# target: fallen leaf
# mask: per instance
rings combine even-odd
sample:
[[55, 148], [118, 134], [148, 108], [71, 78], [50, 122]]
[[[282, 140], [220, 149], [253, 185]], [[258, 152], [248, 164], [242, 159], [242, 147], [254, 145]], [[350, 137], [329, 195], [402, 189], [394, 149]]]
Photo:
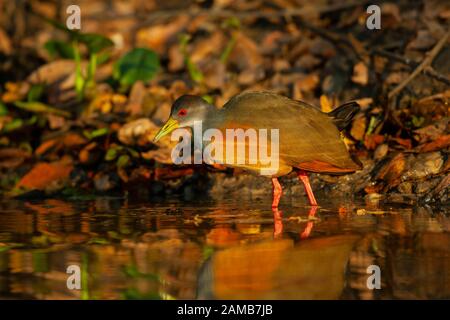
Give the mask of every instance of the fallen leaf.
[[352, 80], [353, 82], [364, 86], [368, 84], [369, 77], [368, 70], [366, 64], [362, 62], [358, 62], [355, 66], [354, 64]]
[[383, 166], [375, 177], [376, 180], [382, 180], [390, 187], [397, 185], [400, 181], [401, 174], [402, 174], [406, 167], [406, 161], [405, 157], [403, 153], [399, 153], [391, 159], [388, 163]]
[[328, 113], [332, 111], [332, 103], [329, 98], [325, 95], [321, 95], [320, 98], [320, 104], [322, 112]]
[[431, 142], [422, 145], [418, 147], [419, 152], [428, 152], [440, 150], [450, 146], [450, 134], [448, 135], [440, 136], [435, 140]]
[[28, 76], [27, 81], [32, 84], [44, 83], [48, 85], [52, 84], [65, 78], [71, 74], [74, 74], [76, 66], [74, 60], [56, 60], [44, 65], [40, 67]]
[[42, 162], [37, 164], [17, 183], [16, 188], [24, 188], [28, 190], [36, 189], [39, 190], [44, 190], [50, 186], [54, 185], [56, 183], [60, 183], [66, 181], [69, 177], [70, 173], [74, 166], [66, 161], [61, 160], [56, 162], [48, 163]]
[[364, 143], [365, 147], [369, 150], [373, 150], [380, 144], [384, 142], [385, 138], [383, 135], [373, 134], [369, 134], [364, 137]]
[[366, 130], [366, 119], [364, 115], [362, 115], [357, 117], [353, 120], [352, 125], [350, 132], [351, 136], [356, 140], [358, 141], [362, 141], [364, 137]]
[[11, 169], [17, 167], [23, 163], [26, 159], [30, 157], [30, 153], [22, 149], [18, 148], [4, 148], [0, 149], [0, 168], [7, 168]]

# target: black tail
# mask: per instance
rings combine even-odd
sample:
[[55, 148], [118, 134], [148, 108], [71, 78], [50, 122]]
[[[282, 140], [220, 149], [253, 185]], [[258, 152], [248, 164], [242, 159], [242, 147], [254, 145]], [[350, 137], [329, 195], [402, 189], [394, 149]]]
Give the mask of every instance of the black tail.
[[336, 108], [332, 111], [327, 114], [332, 118], [334, 123], [340, 131], [344, 130], [350, 123], [355, 114], [360, 110], [360, 106], [357, 102], [351, 101], [353, 102], [348, 102]]

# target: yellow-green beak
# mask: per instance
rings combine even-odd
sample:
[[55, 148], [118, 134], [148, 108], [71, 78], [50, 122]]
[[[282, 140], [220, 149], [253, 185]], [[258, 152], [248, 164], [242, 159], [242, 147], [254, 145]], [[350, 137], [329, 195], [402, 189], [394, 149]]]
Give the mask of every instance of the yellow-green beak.
[[158, 132], [155, 137], [154, 136], [153, 142], [157, 142], [161, 138], [166, 135], [173, 131], [175, 129], [179, 127], [178, 121], [174, 119], [171, 117], [169, 117], [169, 118], [165, 124]]

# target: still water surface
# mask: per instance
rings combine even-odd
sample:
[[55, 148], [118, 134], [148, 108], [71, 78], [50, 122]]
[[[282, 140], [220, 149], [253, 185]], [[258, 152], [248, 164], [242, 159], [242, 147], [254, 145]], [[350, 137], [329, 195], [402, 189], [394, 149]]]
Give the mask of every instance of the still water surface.
[[[401, 209], [392, 207], [343, 202], [326, 203], [322, 198], [322, 207], [315, 211], [299, 200], [285, 201], [278, 211], [273, 211], [265, 200], [243, 201], [230, 199], [225, 202], [168, 200], [157, 202], [141, 202], [110, 198], [103, 198], [90, 201], [68, 201], [53, 199], [33, 201], [0, 200], [0, 299], [395, 299], [450, 298], [450, 216], [448, 208], [410, 207]], [[79, 265], [81, 272], [81, 290], [69, 290], [66, 283], [68, 275], [65, 270], [71, 265]], [[381, 290], [367, 289], [367, 268], [371, 265], [378, 265], [381, 271]]]

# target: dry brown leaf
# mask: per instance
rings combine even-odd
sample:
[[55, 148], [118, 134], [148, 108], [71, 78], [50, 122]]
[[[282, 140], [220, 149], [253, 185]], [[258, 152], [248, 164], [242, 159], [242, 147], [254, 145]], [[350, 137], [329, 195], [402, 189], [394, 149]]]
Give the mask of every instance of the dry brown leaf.
[[422, 128], [418, 129], [414, 131], [416, 140], [420, 142], [420, 143], [424, 143], [432, 140], [436, 140], [438, 138], [447, 130], [448, 130], [448, 125], [449, 119], [447, 118], [442, 119], [442, 120]]
[[56, 183], [60, 183], [66, 181], [69, 177], [70, 173], [74, 166], [66, 161], [62, 160], [57, 162], [47, 163], [44, 162], [36, 164], [17, 184], [16, 187], [20, 188], [31, 189], [44, 190]]
[[3, 148], [1, 149], [0, 150], [0, 168], [14, 168], [22, 164], [26, 159], [30, 157], [30, 153], [22, 149], [16, 148]]
[[364, 143], [365, 147], [369, 150], [373, 150], [380, 144], [384, 142], [385, 138], [383, 135], [373, 134], [369, 134], [371, 135], [366, 135], [364, 138]]
[[332, 111], [332, 103], [329, 98], [325, 95], [321, 95], [320, 98], [320, 104], [322, 112], [328, 113]]
[[362, 141], [364, 137], [366, 130], [366, 119], [364, 115], [356, 117], [353, 121], [352, 126], [350, 132], [351, 136], [356, 140], [358, 141]]
[[12, 52], [12, 47], [10, 39], [6, 33], [1, 27], [0, 29], [0, 52], [5, 54], [6, 55], [10, 55]]
[[126, 107], [126, 110], [131, 114], [129, 115], [134, 115], [141, 114], [142, 112], [142, 107], [146, 93], [146, 88], [143, 82], [141, 81], [137, 81], [137, 82], [133, 84], [131, 91], [129, 95], [128, 103]]
[[128, 145], [145, 145], [151, 142], [154, 136], [155, 136], [159, 129], [152, 121], [146, 118], [141, 118], [128, 123], [123, 126], [120, 129], [118, 133], [118, 138], [121, 143]]
[[353, 82], [364, 86], [368, 84], [369, 77], [368, 70], [366, 64], [362, 62], [358, 62], [355, 66], [354, 64], [352, 80]]
[[402, 174], [406, 167], [406, 161], [405, 157], [403, 153], [399, 153], [394, 157], [385, 165], [381, 168], [375, 178], [378, 180], [382, 180], [390, 187], [397, 185], [400, 181], [401, 174]]
[[259, 51], [258, 45], [250, 38], [241, 32], [236, 32], [236, 43], [234, 47], [229, 56], [229, 62], [234, 65], [240, 70], [252, 70], [259, 69], [263, 62], [263, 58]]
[[188, 16], [184, 15], [179, 15], [170, 22], [166, 24], [161, 24], [138, 30], [136, 37], [137, 46], [142, 46], [151, 48], [161, 55], [165, 53], [167, 43], [176, 36], [189, 24], [190, 20]]
[[440, 136], [435, 140], [431, 142], [422, 145], [418, 147], [419, 152], [428, 152], [440, 150], [450, 146], [450, 134], [448, 135]]
[[40, 67], [29, 75], [27, 79], [31, 84], [35, 84], [44, 83], [48, 85], [55, 83], [57, 81], [64, 79], [75, 72], [75, 68], [76, 66], [74, 60], [67, 60], [64, 59], [60, 60], [56, 60], [46, 64]]
[[319, 84], [320, 80], [319, 81], [319, 77], [317, 74], [313, 73], [301, 78], [302, 79], [296, 80], [294, 84], [297, 89], [302, 92], [311, 91], [315, 90]]

